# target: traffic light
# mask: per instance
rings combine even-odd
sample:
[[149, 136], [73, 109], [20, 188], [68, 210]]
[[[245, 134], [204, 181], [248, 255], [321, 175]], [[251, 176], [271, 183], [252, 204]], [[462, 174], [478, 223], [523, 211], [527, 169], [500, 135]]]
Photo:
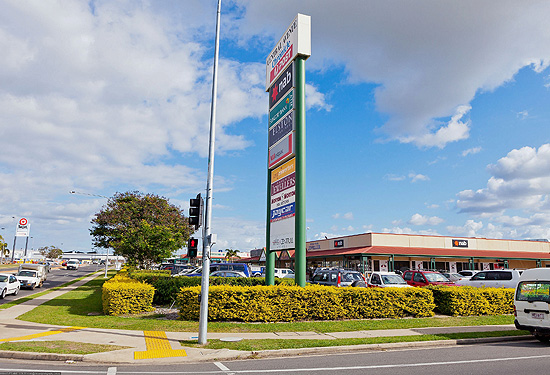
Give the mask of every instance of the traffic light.
[[195, 258], [197, 257], [197, 253], [198, 239], [191, 237], [188, 241], [188, 257], [191, 258]]
[[189, 218], [189, 224], [197, 230], [202, 225], [203, 205], [203, 200], [200, 193], [194, 199], [190, 199]]

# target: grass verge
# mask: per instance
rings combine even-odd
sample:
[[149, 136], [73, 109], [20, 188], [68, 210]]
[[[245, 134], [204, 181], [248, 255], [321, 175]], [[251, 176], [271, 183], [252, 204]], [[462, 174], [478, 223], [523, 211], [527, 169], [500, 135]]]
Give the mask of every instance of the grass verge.
[[367, 338], [329, 339], [273, 339], [251, 340], [244, 340], [236, 342], [223, 342], [219, 340], [209, 340], [206, 345], [200, 345], [195, 341], [189, 341], [185, 340], [179, 341], [183, 346], [192, 347], [199, 347], [207, 349], [226, 349], [244, 351], [278, 350], [283, 349], [297, 349], [302, 348], [325, 347], [357, 345], [377, 344], [403, 342], [415, 342], [464, 339], [473, 338], [493, 337], [516, 336], [521, 336], [529, 334], [527, 331], [495, 331], [491, 332], [479, 332], [448, 334], [409, 336], [375, 337]]
[[8, 308], [25, 302], [33, 299], [47, 294], [73, 284], [85, 278], [94, 273], [94, 272], [88, 274], [61, 285], [57, 287], [51, 288], [47, 290], [36, 293], [29, 296], [19, 298], [16, 300], [5, 303], [0, 306], [0, 310]]
[[[105, 279], [101, 276], [72, 291], [66, 293], [59, 297], [44, 303], [17, 319], [47, 324], [115, 329], [172, 331], [177, 332], [197, 332], [199, 328], [198, 322], [192, 321], [185, 321], [165, 320], [162, 315], [154, 314], [148, 314], [129, 316], [106, 316], [102, 314], [101, 287]], [[458, 326], [496, 325], [513, 324], [513, 315], [503, 315], [501, 316], [488, 316], [456, 317], [440, 316], [429, 318], [419, 318], [364, 320], [318, 321], [266, 323], [208, 322], [208, 332], [227, 332], [231, 333], [248, 332], [284, 332], [311, 331], [320, 333], [365, 330]]]
[[117, 350], [129, 348], [124, 346], [84, 343], [65, 341], [60, 340], [58, 341], [38, 341], [16, 342], [9, 342], [0, 344], [0, 350], [26, 352], [50, 353], [67, 354], [81, 354], [83, 355]]

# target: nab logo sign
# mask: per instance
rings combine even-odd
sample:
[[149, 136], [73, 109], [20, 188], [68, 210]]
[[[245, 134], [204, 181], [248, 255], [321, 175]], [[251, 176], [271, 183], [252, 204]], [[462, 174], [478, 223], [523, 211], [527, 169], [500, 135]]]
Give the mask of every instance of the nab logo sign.
[[294, 63], [292, 63], [281, 75], [275, 82], [271, 87], [269, 93], [269, 108], [271, 109], [294, 85]]
[[458, 240], [454, 239], [453, 241], [452, 239], [452, 246], [455, 247], [467, 248], [468, 246], [468, 241], [466, 240]]
[[334, 246], [335, 248], [340, 247], [344, 247], [344, 240], [335, 240], [334, 242]]

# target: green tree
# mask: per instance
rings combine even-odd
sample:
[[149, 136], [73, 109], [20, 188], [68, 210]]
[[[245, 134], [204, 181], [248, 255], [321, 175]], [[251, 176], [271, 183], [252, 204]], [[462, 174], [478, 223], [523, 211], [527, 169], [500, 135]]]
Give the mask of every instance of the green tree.
[[240, 260], [240, 256], [238, 256], [238, 250], [228, 249], [226, 249], [225, 258], [227, 261], [232, 262], [233, 258], [239, 258]]
[[145, 194], [135, 191], [115, 194], [92, 220], [93, 225], [90, 231], [93, 238], [93, 244], [98, 247], [114, 249], [114, 254], [125, 257], [130, 264], [144, 268], [150, 268], [153, 263], [158, 263], [167, 258], [171, 257], [176, 251], [184, 246], [193, 230], [188, 224], [188, 220], [181, 209], [169, 203], [168, 199], [152, 194]]
[[63, 253], [63, 251], [57, 247], [55, 246], [44, 246], [46, 247], [42, 247], [38, 248], [39, 253], [45, 258], [52, 259], [56, 259], [60, 257]]
[[7, 248], [7, 244], [2, 236], [0, 234], [0, 258], [2, 263], [4, 262], [4, 258], [8, 256], [10, 254], [10, 250], [8, 249]]

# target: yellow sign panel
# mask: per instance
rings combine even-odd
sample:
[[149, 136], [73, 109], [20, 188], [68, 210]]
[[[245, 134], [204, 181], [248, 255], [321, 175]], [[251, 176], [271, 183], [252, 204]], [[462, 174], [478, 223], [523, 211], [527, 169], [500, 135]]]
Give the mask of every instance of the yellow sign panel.
[[273, 183], [295, 172], [295, 158], [292, 158], [287, 162], [275, 169], [271, 172], [271, 183]]

